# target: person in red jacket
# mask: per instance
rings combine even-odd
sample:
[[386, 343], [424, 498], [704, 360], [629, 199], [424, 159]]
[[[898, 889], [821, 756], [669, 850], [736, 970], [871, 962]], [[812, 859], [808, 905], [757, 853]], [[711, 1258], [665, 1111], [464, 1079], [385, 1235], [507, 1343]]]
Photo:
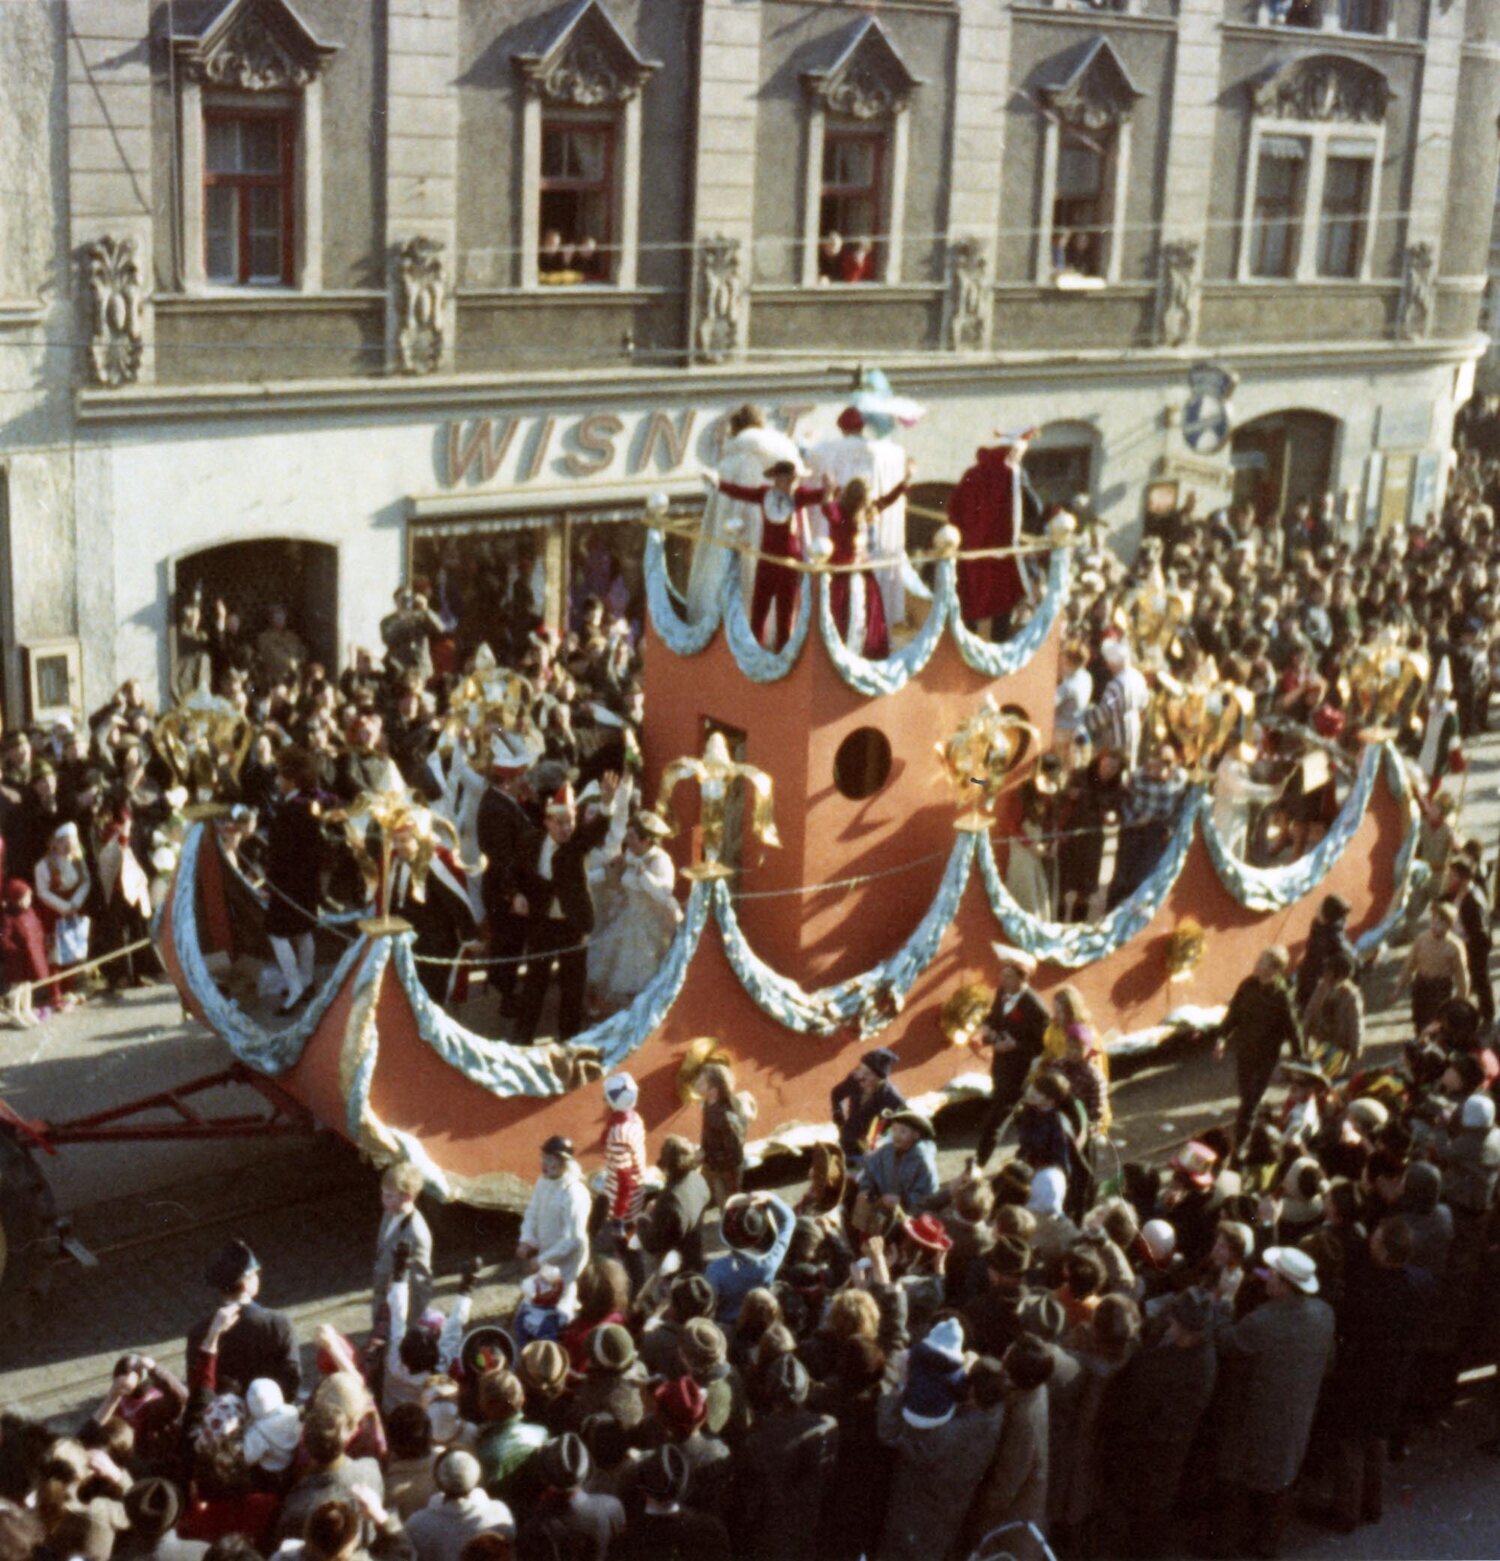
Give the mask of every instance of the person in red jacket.
[[731, 498], [760, 506], [762, 514], [761, 557], [757, 563], [750, 612], [751, 629], [758, 641], [765, 645], [764, 624], [773, 604], [776, 610], [773, 650], [780, 651], [789, 637], [797, 602], [798, 572], [776, 561], [782, 559], [801, 561], [806, 557], [808, 533], [806, 511], [823, 500], [826, 495], [823, 488], [797, 485], [798, 466], [790, 460], [781, 460], [766, 469], [770, 484], [754, 487], [718, 480], [718, 490]]
[[[1020, 476], [1022, 459], [1032, 434], [1030, 430], [1018, 435], [1000, 435], [1001, 443], [977, 451], [975, 464], [966, 471], [949, 498], [948, 519], [960, 531], [962, 552], [1011, 547], [1017, 543], [1021, 516]], [[987, 620], [994, 620], [994, 632], [1002, 632], [1011, 613], [1025, 598], [1025, 586], [1018, 557], [1009, 556], [961, 559], [957, 570], [957, 587], [964, 623], [976, 629]]]
[[[827, 498], [822, 506], [833, 548], [829, 562], [836, 565], [850, 565], [860, 561], [868, 552], [870, 532], [877, 515], [906, 494], [910, 484], [909, 477], [886, 494], [872, 499], [866, 480], [856, 477], [847, 482], [836, 498]], [[831, 608], [841, 641], [849, 641], [851, 608], [858, 592], [863, 599], [863, 635], [857, 652], [867, 658], [883, 658], [889, 653], [890, 639], [881, 595], [873, 575], [867, 571], [835, 573], [831, 583]]]
[[622, 1072], [611, 1075], [604, 1081], [604, 1094], [610, 1110], [606, 1126], [604, 1188], [610, 1232], [617, 1256], [624, 1264], [637, 1289], [646, 1275], [641, 1247], [632, 1237], [642, 1214], [647, 1166], [644, 1119], [635, 1108], [639, 1089], [630, 1073]]
[[39, 1016], [33, 1008], [33, 992], [49, 975], [45, 933], [39, 916], [33, 906], [31, 886], [21, 879], [10, 879], [5, 886], [3, 915], [0, 919], [0, 949], [3, 953], [4, 977], [7, 987], [4, 1012], [18, 1024], [24, 1026], [37, 1022]]

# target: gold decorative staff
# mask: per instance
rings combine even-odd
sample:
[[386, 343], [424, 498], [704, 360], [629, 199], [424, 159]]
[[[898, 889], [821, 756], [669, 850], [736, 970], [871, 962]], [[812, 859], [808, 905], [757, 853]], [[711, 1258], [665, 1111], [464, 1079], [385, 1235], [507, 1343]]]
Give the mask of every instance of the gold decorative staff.
[[954, 828], [967, 832], [986, 833], [992, 826], [991, 812], [1008, 776], [1012, 773], [1028, 743], [1039, 742], [1038, 730], [1020, 714], [1000, 709], [991, 695], [986, 697], [978, 711], [963, 722], [947, 740], [934, 746], [954, 789], [961, 811]]
[[755, 802], [750, 829], [766, 846], [779, 847], [781, 843], [773, 819], [773, 779], [761, 769], [733, 760], [722, 732], [714, 732], [708, 738], [702, 758], [680, 757], [663, 770], [657, 809], [670, 826], [670, 837], [675, 837], [680, 830], [671, 807], [671, 794], [679, 782], [690, 779], [699, 783], [701, 803], [700, 826], [703, 861], [685, 869], [685, 876], [695, 881], [731, 877], [734, 869], [723, 862], [729, 789], [736, 780], [743, 782]]
[[1425, 685], [1429, 669], [1427, 658], [1404, 644], [1399, 633], [1389, 633], [1374, 643], [1358, 647], [1352, 655], [1346, 680], [1351, 723], [1358, 732], [1360, 742], [1371, 743], [1394, 739], [1398, 735], [1393, 725], [1414, 690]]
[[524, 675], [499, 665], [487, 644], [481, 644], [475, 654], [473, 668], [458, 686], [450, 701], [450, 717], [444, 728], [443, 739], [445, 746], [464, 739], [472, 762], [486, 753], [494, 731], [525, 731], [530, 724], [536, 696], [534, 687]]
[[[442, 835], [455, 848], [459, 841], [452, 823], [415, 798], [403, 782], [396, 767], [389, 762], [380, 789], [361, 792], [342, 817], [347, 840], [362, 874], [368, 895], [377, 902], [377, 915], [360, 923], [360, 930], [373, 937], [412, 930], [408, 921], [390, 914], [393, 860], [398, 854], [408, 865], [412, 879], [412, 896], [419, 904], [425, 900], [427, 878]], [[379, 858], [374, 857], [369, 848], [369, 832], [373, 826], [379, 837]]]
[[155, 727], [156, 744], [190, 799], [184, 815], [190, 819], [205, 819], [223, 813], [227, 807], [218, 797], [221, 763], [227, 762], [231, 777], [237, 780], [253, 738], [253, 728], [235, 705], [200, 686], [179, 704], [159, 717]]
[[1171, 737], [1187, 766], [1199, 780], [1223, 753], [1242, 726], [1247, 728], [1254, 715], [1254, 697], [1237, 685], [1201, 679], [1186, 684], [1161, 669], [1156, 674], [1157, 689], [1152, 701], [1151, 729], [1158, 740]]

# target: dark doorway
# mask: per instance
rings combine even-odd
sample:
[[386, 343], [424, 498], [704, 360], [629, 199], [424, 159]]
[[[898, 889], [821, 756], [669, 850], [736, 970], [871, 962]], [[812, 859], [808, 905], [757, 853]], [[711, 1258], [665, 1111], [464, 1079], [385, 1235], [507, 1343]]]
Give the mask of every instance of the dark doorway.
[[1232, 436], [1231, 457], [1234, 470], [1234, 502], [1252, 503], [1263, 520], [1276, 516], [1302, 500], [1315, 504], [1330, 486], [1337, 419], [1313, 411], [1291, 411], [1266, 415], [1239, 426]]

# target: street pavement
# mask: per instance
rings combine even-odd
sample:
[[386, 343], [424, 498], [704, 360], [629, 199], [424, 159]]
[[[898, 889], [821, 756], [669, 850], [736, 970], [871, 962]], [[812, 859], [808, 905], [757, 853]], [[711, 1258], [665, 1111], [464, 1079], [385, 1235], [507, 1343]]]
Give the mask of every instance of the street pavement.
[[[191, 1143], [69, 1146], [43, 1168], [76, 1237], [97, 1259], [96, 1265], [58, 1264], [43, 1301], [0, 1329], [0, 1405], [64, 1425], [94, 1404], [107, 1387], [112, 1363], [126, 1349], [145, 1351], [181, 1368], [185, 1332], [212, 1305], [200, 1279], [206, 1259], [231, 1234], [247, 1239], [264, 1262], [264, 1299], [290, 1312], [303, 1341], [324, 1321], [356, 1335], [368, 1324], [368, 1275], [379, 1211], [377, 1175], [336, 1135], [319, 1134], [280, 1140], [231, 1139]], [[0, 1033], [0, 1094], [25, 1116], [60, 1121], [215, 1071], [228, 1060], [219, 1042], [184, 1016], [170, 987], [94, 1002], [35, 1031]], [[1288, 1540], [1288, 1555], [1340, 1558], [1500, 1556], [1500, 1464], [1474, 1450], [1489, 1430], [1488, 1383], [1477, 1384], [1448, 1422], [1417, 1443], [1409, 1460], [1392, 1471], [1389, 1515], [1380, 1527], [1337, 1538], [1299, 1522]], [[1204, 1051], [1138, 1068], [1114, 1085], [1116, 1151], [1121, 1158], [1157, 1154], [1209, 1121], [1228, 1119], [1234, 1107], [1232, 1070]], [[514, 1306], [518, 1270], [510, 1258], [519, 1224], [512, 1216], [449, 1207], [432, 1210], [440, 1298], [452, 1292], [460, 1262], [476, 1253], [489, 1264], [476, 1295], [476, 1317], [501, 1316]], [[1476, 747], [1463, 821], [1493, 857], [1500, 818], [1499, 736]], [[1404, 1003], [1390, 1004], [1397, 959], [1388, 953], [1365, 985], [1371, 1047], [1376, 1060], [1392, 1055], [1406, 1033]], [[977, 1135], [977, 1111], [972, 1103], [943, 1113], [940, 1164], [945, 1175], [957, 1174]], [[763, 1169], [759, 1179], [797, 1193], [800, 1162]], [[254, 1109], [261, 1098], [242, 1086], [223, 1091], [222, 1108]]]

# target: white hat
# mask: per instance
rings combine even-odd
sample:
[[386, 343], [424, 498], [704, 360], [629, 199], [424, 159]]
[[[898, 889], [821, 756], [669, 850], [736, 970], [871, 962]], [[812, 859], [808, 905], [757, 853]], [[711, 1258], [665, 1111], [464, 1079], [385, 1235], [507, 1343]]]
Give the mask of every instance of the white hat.
[[1130, 660], [1130, 650], [1123, 640], [1112, 638], [1104, 640], [1100, 653], [1107, 664], [1116, 668], [1128, 667]]
[[1027, 976], [1033, 975], [1037, 967], [1037, 959], [1026, 951], [996, 942], [991, 945], [999, 964], [1013, 966]]
[[1460, 1120], [1462, 1128], [1487, 1131], [1494, 1127], [1496, 1118], [1496, 1108], [1493, 1098], [1484, 1094], [1474, 1094], [1465, 1099], [1461, 1107]]
[[1432, 691], [1434, 697], [1440, 700], [1447, 699], [1453, 693], [1453, 680], [1449, 658], [1445, 655], [1440, 659], [1433, 678]]
[[1175, 1252], [1177, 1244], [1177, 1235], [1175, 1229], [1166, 1220], [1154, 1219], [1147, 1222], [1141, 1229], [1141, 1237], [1155, 1261], [1159, 1263], [1164, 1261]]
[[1265, 1265], [1305, 1295], [1316, 1295], [1320, 1289], [1315, 1264], [1311, 1258], [1297, 1248], [1271, 1247], [1266, 1250], [1264, 1257]]
[[54, 830], [51, 838], [54, 842], [65, 841], [74, 846], [80, 846], [80, 838], [77, 824], [70, 821], [60, 825]]
[[607, 1101], [612, 1108], [619, 1111], [628, 1111], [634, 1107], [638, 1098], [638, 1086], [632, 1076], [625, 1071], [613, 1075], [606, 1079], [604, 1085], [604, 1093]]
[[538, 756], [531, 745], [521, 734], [498, 731], [492, 735], [490, 747], [490, 765], [492, 770], [518, 770], [528, 768]]
[[296, 1407], [285, 1403], [280, 1385], [272, 1379], [260, 1378], [252, 1381], [246, 1395], [246, 1406], [251, 1420], [244, 1433], [244, 1450], [247, 1464], [275, 1473], [289, 1468], [302, 1435], [300, 1417]]
[[1067, 1181], [1065, 1173], [1059, 1167], [1045, 1167], [1033, 1175], [1027, 1209], [1034, 1214], [1054, 1215], [1061, 1213], [1065, 1197]]

